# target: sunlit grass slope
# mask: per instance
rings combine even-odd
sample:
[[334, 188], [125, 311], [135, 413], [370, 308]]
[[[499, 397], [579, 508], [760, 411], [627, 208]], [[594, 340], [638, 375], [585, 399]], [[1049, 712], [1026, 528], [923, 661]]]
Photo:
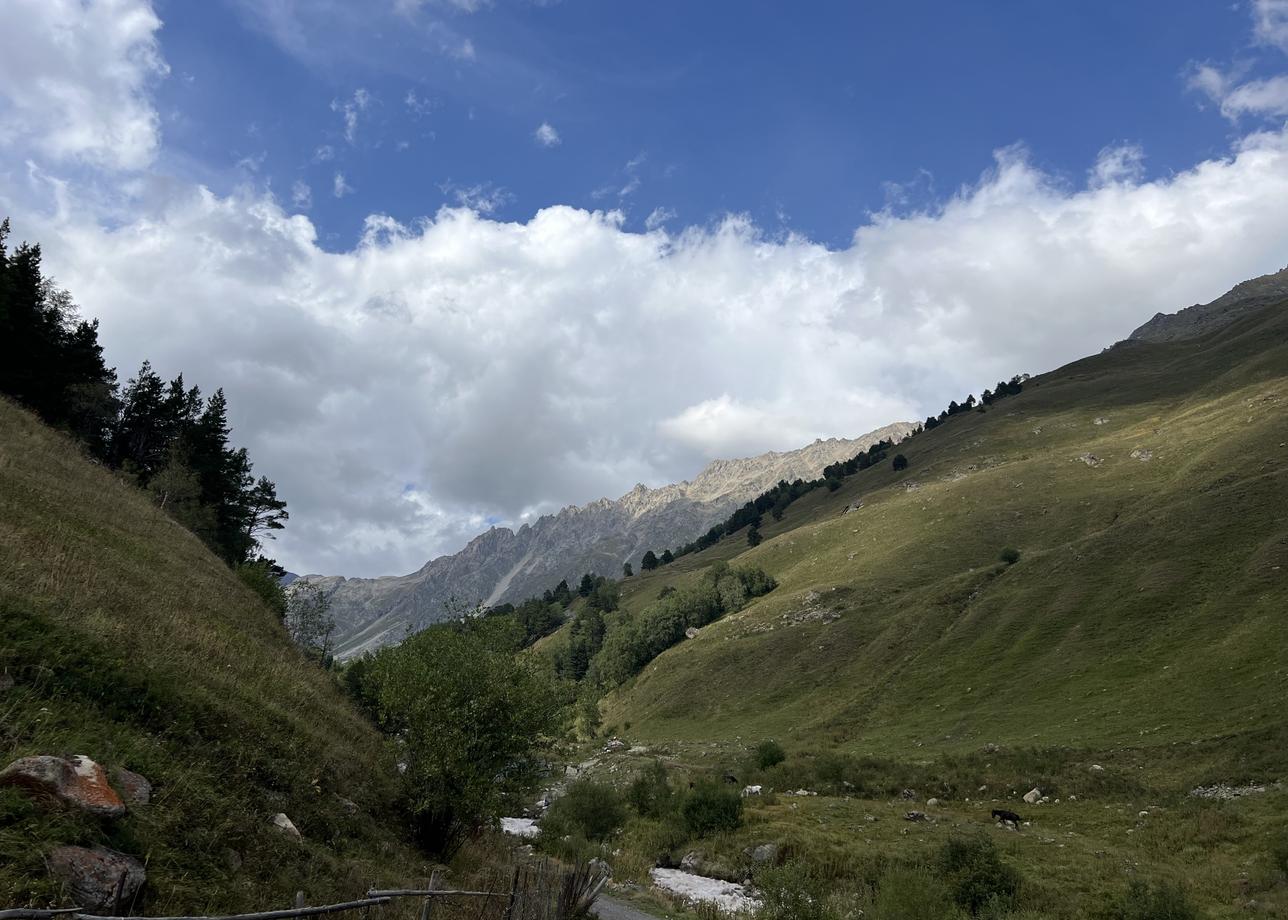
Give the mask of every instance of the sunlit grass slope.
[[[276, 619], [230, 570], [133, 487], [84, 458], [75, 445], [8, 401], [0, 400], [0, 670], [14, 678], [14, 688], [0, 692], [0, 757], [6, 762], [23, 755], [76, 753], [142, 773], [157, 786], [152, 804], [106, 824], [34, 804], [15, 791], [0, 791], [0, 906], [56, 904], [61, 899], [43, 864], [54, 845], [101, 843], [146, 860], [150, 885], [136, 912], [158, 914], [283, 906], [302, 888], [311, 903], [361, 892], [374, 880], [402, 881], [425, 876], [421, 860], [400, 841], [395, 764], [375, 731], [354, 711], [329, 676], [297, 654]], [[285, 811], [304, 836], [296, 843], [269, 827], [268, 818]]]
[[[1236, 735], [1245, 741], [1227, 746], [1233, 760], [1283, 773], [1288, 682], [1288, 305], [1279, 305], [1200, 340], [1164, 345], [1124, 345], [1037, 377], [986, 412], [960, 415], [900, 446], [911, 466], [897, 474], [886, 464], [850, 477], [836, 494], [818, 490], [791, 507], [781, 523], [765, 518], [765, 543], [750, 550], [739, 534], [708, 551], [625, 583], [627, 613], [718, 558], [760, 565], [780, 581], [779, 589], [659, 657], [605, 703], [605, 721], [643, 739], [735, 740], [769, 736], [893, 755], [974, 749], [987, 742], [1096, 748], [1171, 744]], [[1022, 554], [1014, 566], [998, 562], [1007, 546]]]

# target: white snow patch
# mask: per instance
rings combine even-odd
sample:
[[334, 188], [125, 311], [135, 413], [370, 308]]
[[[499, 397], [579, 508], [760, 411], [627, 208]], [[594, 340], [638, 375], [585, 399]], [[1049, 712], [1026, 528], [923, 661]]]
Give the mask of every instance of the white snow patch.
[[721, 910], [734, 913], [755, 911], [761, 906], [759, 900], [749, 894], [745, 887], [738, 884], [701, 876], [675, 869], [655, 868], [649, 871], [654, 884], [657, 888], [691, 902], [712, 904]]
[[503, 832], [520, 838], [531, 838], [539, 836], [540, 830], [535, 819], [516, 817], [502, 817], [501, 824]]

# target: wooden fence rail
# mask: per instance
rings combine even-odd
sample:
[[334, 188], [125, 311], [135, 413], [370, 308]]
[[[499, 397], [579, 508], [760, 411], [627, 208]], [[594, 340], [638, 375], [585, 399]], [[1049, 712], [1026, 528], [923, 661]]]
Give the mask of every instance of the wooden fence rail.
[[94, 914], [77, 908], [47, 909], [0, 909], [0, 920], [288, 920], [386, 906], [396, 898], [419, 898], [426, 901], [420, 918], [428, 918], [433, 899], [451, 898], [507, 899], [503, 920], [521, 920], [529, 915], [528, 906], [538, 911], [535, 920], [573, 916], [576, 908], [588, 907], [607, 882], [606, 876], [581, 866], [570, 872], [555, 872], [545, 865], [533, 870], [515, 869], [508, 891], [485, 891], [434, 888], [436, 876], [430, 879], [430, 887], [422, 889], [370, 889], [363, 899], [327, 905], [305, 907], [303, 891], [297, 894], [295, 908], [229, 915], [132, 918], [122, 916]]

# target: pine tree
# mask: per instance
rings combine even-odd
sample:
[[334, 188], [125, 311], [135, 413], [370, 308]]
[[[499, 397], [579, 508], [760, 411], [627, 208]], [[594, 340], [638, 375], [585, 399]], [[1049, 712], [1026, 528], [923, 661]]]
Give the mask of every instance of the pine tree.
[[647, 550], [641, 561], [641, 569], [644, 571], [651, 571], [657, 568], [659, 564], [659, 560], [652, 550]]

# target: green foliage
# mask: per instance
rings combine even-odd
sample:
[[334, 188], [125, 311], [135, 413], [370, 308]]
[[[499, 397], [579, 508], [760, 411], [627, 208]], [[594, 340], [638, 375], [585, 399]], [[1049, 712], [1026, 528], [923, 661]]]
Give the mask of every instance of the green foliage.
[[258, 596], [279, 620], [285, 620], [288, 605], [286, 593], [280, 580], [284, 573], [279, 565], [268, 559], [261, 557], [252, 562], [240, 563], [235, 569], [238, 578]]
[[398, 646], [383, 648], [373, 657], [362, 693], [374, 701], [382, 729], [399, 740], [411, 809], [421, 841], [440, 855], [451, 855], [475, 828], [493, 821], [530, 788], [540, 769], [539, 754], [563, 724], [563, 702], [554, 677], [536, 656], [517, 655], [521, 636], [512, 622], [483, 617], [429, 627]]
[[1109, 909], [1108, 917], [1114, 920], [1197, 920], [1199, 913], [1189, 902], [1181, 888], [1173, 884], [1163, 882], [1152, 884], [1135, 878], [1130, 883], [1127, 891], [1118, 897]]
[[1019, 550], [1011, 547], [1004, 548], [999, 556], [1000, 561], [1009, 566], [1018, 562], [1021, 557]]
[[827, 908], [828, 889], [826, 884], [812, 875], [807, 864], [799, 860], [794, 860], [777, 867], [766, 867], [756, 873], [755, 886], [763, 905], [756, 915], [756, 920], [833, 920], [835, 914]]
[[542, 820], [542, 833], [556, 839], [568, 835], [576, 835], [590, 841], [604, 842], [620, 829], [626, 818], [626, 806], [621, 794], [610, 785], [583, 778], [569, 785], [564, 795], [553, 802]]
[[627, 801], [639, 816], [647, 818], [660, 818], [673, 812], [676, 804], [675, 793], [670, 784], [668, 773], [664, 764], [659, 760], [654, 760], [632, 781], [627, 792]]
[[873, 900], [872, 909], [864, 915], [877, 920], [955, 920], [966, 915], [954, 902], [951, 893], [944, 881], [926, 869], [901, 867], [894, 867], [882, 874]]
[[588, 604], [585, 608], [578, 612], [571, 623], [567, 644], [561, 648], [555, 657], [555, 667], [559, 676], [579, 682], [586, 675], [592, 660], [602, 647], [606, 630], [604, 618], [599, 609]]
[[699, 583], [681, 588], [659, 599], [638, 614], [609, 631], [598, 654], [593, 659], [588, 674], [598, 683], [614, 686], [627, 680], [658, 655], [683, 639], [687, 628], [705, 626], [723, 615], [740, 609], [749, 598], [759, 596], [773, 589], [777, 583], [759, 568], [731, 568], [725, 565], [717, 565], [710, 568]]
[[762, 542], [763, 538], [758, 526], [750, 526], [747, 531], [746, 539], [749, 546], [753, 547], [757, 546]]
[[292, 641], [302, 650], [325, 661], [331, 650], [331, 639], [336, 624], [330, 614], [330, 598], [319, 585], [302, 581], [295, 581], [286, 592], [287, 607], [285, 617], [285, 624]]
[[716, 833], [735, 830], [742, 825], [743, 802], [738, 790], [711, 782], [705, 782], [698, 785], [686, 795], [681, 805], [680, 812], [685, 825], [692, 837], [703, 837]]
[[641, 567], [642, 571], [651, 571], [657, 568], [660, 564], [654, 550], [647, 550], [641, 560]]
[[1020, 877], [1017, 870], [1002, 862], [991, 839], [982, 835], [968, 837], [952, 838], [944, 844], [939, 853], [938, 865], [951, 889], [954, 901], [973, 915], [977, 915], [986, 907], [1007, 908], [1012, 904], [1020, 886]]
[[768, 738], [757, 745], [754, 756], [756, 765], [762, 770], [771, 768], [785, 761], [787, 757], [786, 752], [778, 742]]
[[897, 472], [902, 471], [907, 469], [909, 464], [906, 456], [901, 453], [895, 456], [892, 461], [892, 469]]

